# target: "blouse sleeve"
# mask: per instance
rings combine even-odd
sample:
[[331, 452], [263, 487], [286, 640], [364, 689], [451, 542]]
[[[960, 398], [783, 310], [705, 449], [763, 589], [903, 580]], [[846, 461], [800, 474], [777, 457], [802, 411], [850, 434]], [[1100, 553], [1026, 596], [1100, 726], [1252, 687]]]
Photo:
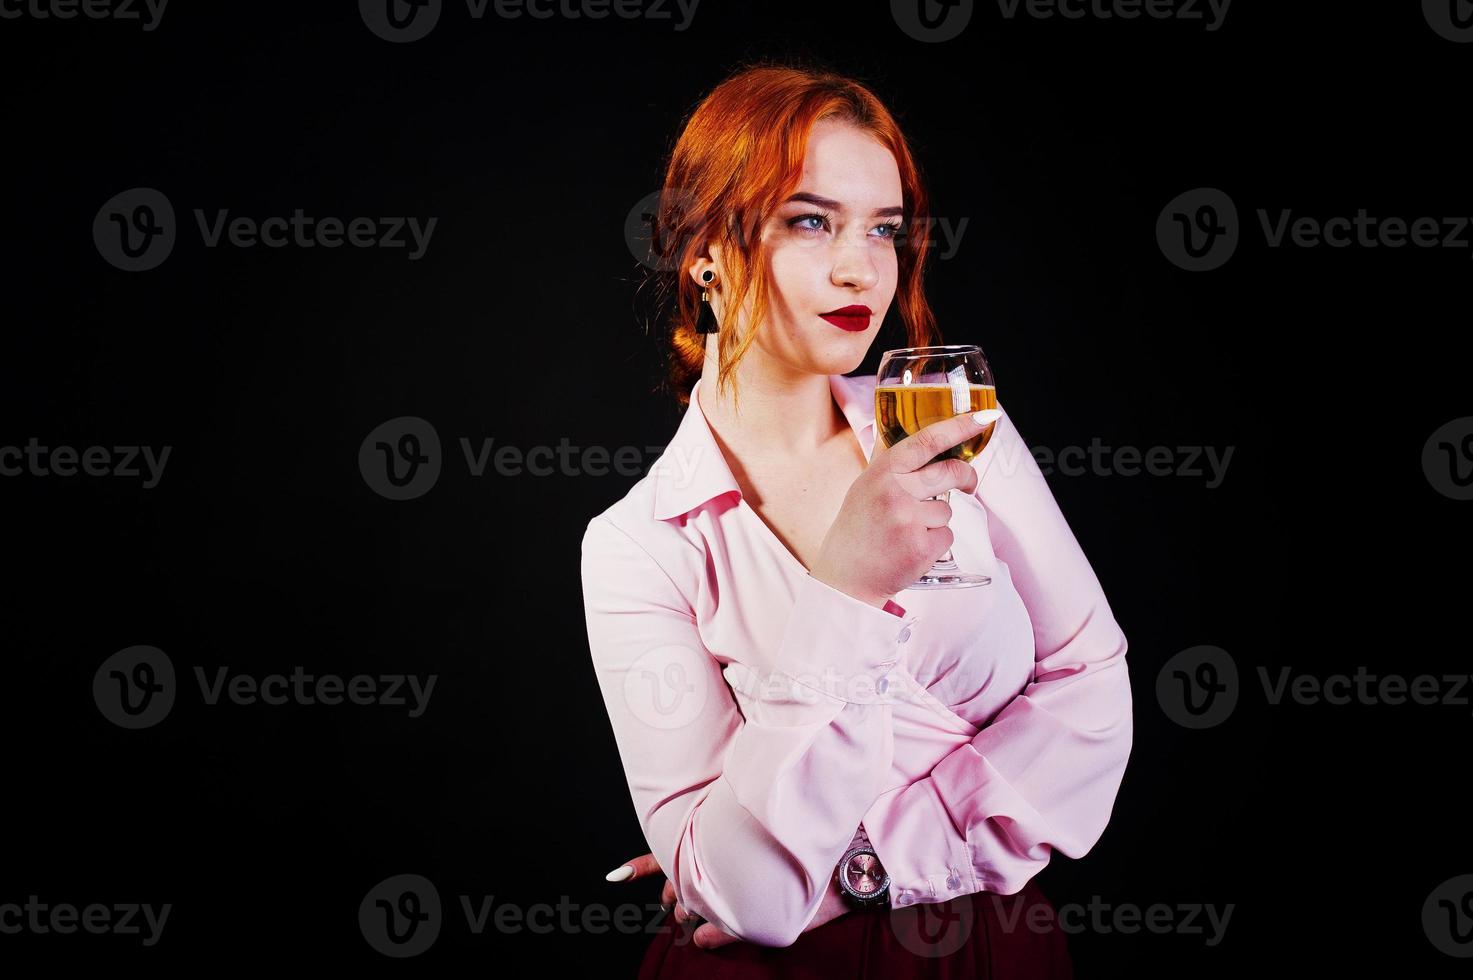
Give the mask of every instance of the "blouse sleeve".
[[967, 743], [949, 752], [926, 776], [880, 800], [864, 821], [881, 862], [892, 877], [892, 903], [936, 902], [980, 890], [1013, 895], [1047, 864], [1054, 848], [1074, 859], [1083, 856], [1100, 838], [1111, 813], [1133, 743], [1132, 698], [1126, 661], [1127, 643], [1092, 568], [1068, 526], [1032, 454], [1004, 410], [985, 452], [974, 461], [980, 472], [975, 497], [985, 506], [994, 552], [1006, 565], [1033, 624], [1036, 665], [1031, 682]]
[[[670, 576], [642, 545], [603, 514], [589, 521], [582, 543], [582, 585], [591, 656], [637, 816], [648, 844], [684, 907], [740, 939], [766, 946], [787, 946], [797, 939], [824, 899], [829, 876], [885, 782], [894, 758], [887, 673], [898, 662], [902, 619], [809, 577], [800, 586], [778, 650], [760, 662], [785, 665], [766, 674], [733, 659], [724, 668], [703, 644], [691, 606]], [[729, 684], [744, 692], [745, 717]]]

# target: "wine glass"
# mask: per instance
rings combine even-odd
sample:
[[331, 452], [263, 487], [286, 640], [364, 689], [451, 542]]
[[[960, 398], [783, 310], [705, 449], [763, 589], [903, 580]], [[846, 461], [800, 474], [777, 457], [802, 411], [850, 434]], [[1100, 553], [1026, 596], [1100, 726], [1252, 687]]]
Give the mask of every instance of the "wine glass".
[[[975, 345], [942, 345], [888, 350], [883, 353], [876, 375], [875, 400], [877, 435], [888, 448], [927, 425], [955, 415], [997, 408], [997, 397], [992, 372], [980, 348]], [[908, 588], [917, 589], [948, 589], [988, 585], [992, 579], [985, 574], [961, 571], [949, 549], [933, 563], [931, 569]], [[996, 427], [994, 421], [972, 438], [937, 455], [927, 463], [956, 457], [969, 463], [983, 451]], [[949, 490], [928, 499], [949, 499]]]

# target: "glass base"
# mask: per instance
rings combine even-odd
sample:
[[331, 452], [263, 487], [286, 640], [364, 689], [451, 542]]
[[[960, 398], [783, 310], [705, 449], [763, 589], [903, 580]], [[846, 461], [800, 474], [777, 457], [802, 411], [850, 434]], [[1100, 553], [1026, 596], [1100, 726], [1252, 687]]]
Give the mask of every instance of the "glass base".
[[977, 573], [954, 572], [935, 575], [925, 575], [906, 588], [913, 589], [935, 589], [964, 588], [990, 584], [991, 580], [989, 576]]
[[907, 588], [914, 589], [941, 589], [964, 588], [991, 584], [990, 576], [979, 573], [970, 573], [961, 571], [954, 561], [936, 561], [929, 571]]

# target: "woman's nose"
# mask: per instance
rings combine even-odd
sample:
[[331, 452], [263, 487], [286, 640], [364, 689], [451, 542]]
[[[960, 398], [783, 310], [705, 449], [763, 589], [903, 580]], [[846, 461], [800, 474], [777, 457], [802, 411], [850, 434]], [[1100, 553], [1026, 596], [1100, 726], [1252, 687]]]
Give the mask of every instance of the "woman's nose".
[[868, 248], [844, 244], [839, 247], [832, 274], [832, 280], [836, 285], [857, 287], [864, 289], [872, 288], [878, 282], [878, 270]]

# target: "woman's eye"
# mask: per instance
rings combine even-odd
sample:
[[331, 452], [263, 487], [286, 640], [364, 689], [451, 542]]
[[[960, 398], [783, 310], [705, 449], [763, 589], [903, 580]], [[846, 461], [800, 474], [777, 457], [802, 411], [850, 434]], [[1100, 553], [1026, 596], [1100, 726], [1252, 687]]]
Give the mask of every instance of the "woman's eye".
[[[789, 221], [789, 225], [800, 230], [808, 230], [817, 231], [822, 230], [829, 222], [829, 216], [815, 213], [797, 217]], [[893, 241], [900, 233], [903, 227], [902, 223], [885, 223], [874, 227], [882, 239]], [[817, 224], [806, 224], [813, 221]]]

